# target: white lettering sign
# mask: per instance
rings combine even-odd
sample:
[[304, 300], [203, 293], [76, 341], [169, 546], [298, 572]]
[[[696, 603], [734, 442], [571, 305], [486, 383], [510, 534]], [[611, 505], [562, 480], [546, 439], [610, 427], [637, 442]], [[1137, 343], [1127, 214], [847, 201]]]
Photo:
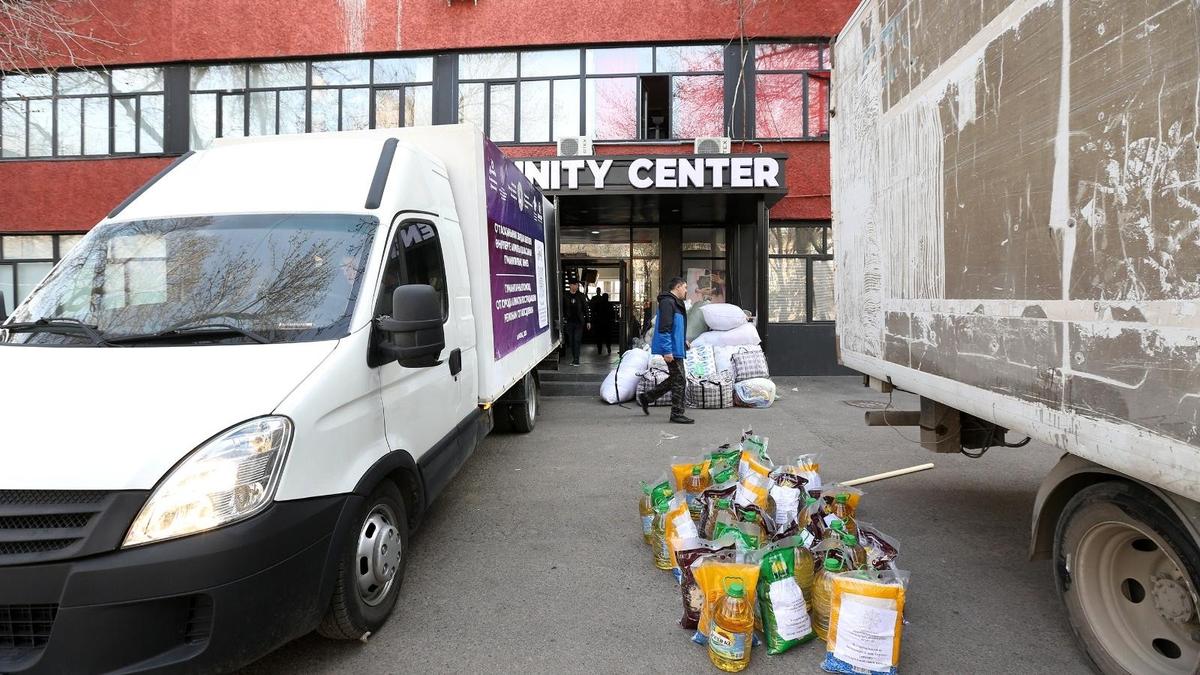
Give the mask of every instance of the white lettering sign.
[[552, 191], [587, 189], [703, 189], [707, 188], [762, 189], [780, 188], [780, 158], [756, 155], [697, 157], [638, 157], [619, 165], [612, 159], [552, 159], [516, 161], [517, 165], [532, 182], [542, 189]]

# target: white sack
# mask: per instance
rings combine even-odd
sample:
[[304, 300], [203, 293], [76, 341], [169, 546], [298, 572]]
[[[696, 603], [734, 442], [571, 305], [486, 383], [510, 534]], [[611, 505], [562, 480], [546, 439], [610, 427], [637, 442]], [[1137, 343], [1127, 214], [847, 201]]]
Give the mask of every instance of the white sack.
[[750, 323], [743, 323], [740, 327], [725, 331], [710, 331], [701, 335], [692, 343], [694, 347], [703, 345], [720, 346], [740, 346], [757, 345], [761, 343], [761, 339], [754, 325]]
[[776, 395], [776, 387], [772, 380], [765, 378], [752, 378], [734, 384], [734, 393], [737, 406], [759, 408], [768, 408], [773, 402]]
[[736, 329], [748, 323], [746, 313], [739, 307], [729, 303], [710, 303], [700, 307], [705, 322], [712, 331], [724, 331]]
[[630, 349], [623, 354], [617, 368], [611, 371], [602, 383], [600, 393], [602, 399], [611, 404], [630, 401], [635, 395], [640, 374], [648, 369], [651, 356], [649, 350], [641, 349]]

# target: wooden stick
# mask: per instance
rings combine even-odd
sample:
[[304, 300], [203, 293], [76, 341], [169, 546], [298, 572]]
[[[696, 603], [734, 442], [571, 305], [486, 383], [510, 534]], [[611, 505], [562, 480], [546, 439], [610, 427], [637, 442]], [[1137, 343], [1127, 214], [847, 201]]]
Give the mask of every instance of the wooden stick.
[[923, 471], [932, 469], [936, 466], [932, 462], [903, 469], [900, 469], [846, 481], [841, 482], [842, 485], [849, 486], [854, 486]]

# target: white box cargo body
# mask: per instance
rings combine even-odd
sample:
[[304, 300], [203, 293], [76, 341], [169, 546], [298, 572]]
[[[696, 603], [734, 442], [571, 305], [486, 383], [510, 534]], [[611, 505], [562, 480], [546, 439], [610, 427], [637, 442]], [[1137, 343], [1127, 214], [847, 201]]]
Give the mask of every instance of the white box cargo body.
[[[1196, 545], [1200, 492], [1200, 127], [1200, 4], [1192, 0], [864, 0], [834, 43], [831, 119], [833, 230], [836, 240], [837, 341], [841, 363], [870, 376], [884, 391], [893, 386], [922, 396], [922, 442], [943, 452], [1003, 445], [1006, 428], [1069, 452], [1044, 484], [1035, 504], [1033, 552], [1056, 558], [1056, 578], [1084, 649], [1102, 672], [1195, 672], [1200, 666], [1200, 626], [1195, 619], [1200, 554]], [[1082, 578], [1086, 572], [1121, 574], [1121, 542], [1136, 542], [1159, 555], [1184, 606], [1177, 614], [1158, 606], [1160, 623], [1128, 613], [1131, 631], [1108, 631], [1102, 613], [1124, 617], [1136, 604], [1109, 590], [1126, 578]], [[1119, 522], [1106, 548], [1088, 543], [1104, 522]], [[1139, 577], [1148, 590], [1157, 582]]]

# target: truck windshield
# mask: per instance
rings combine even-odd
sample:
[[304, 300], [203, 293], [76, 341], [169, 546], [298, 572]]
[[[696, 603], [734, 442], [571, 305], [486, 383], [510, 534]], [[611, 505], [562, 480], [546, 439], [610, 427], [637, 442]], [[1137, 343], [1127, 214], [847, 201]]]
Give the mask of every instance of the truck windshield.
[[191, 217], [117, 223], [98, 226], [60, 262], [43, 283], [9, 319], [0, 333], [2, 343], [83, 346], [290, 342], [334, 339], [346, 335], [378, 222], [375, 217], [356, 215], [263, 215], [258, 214]]

